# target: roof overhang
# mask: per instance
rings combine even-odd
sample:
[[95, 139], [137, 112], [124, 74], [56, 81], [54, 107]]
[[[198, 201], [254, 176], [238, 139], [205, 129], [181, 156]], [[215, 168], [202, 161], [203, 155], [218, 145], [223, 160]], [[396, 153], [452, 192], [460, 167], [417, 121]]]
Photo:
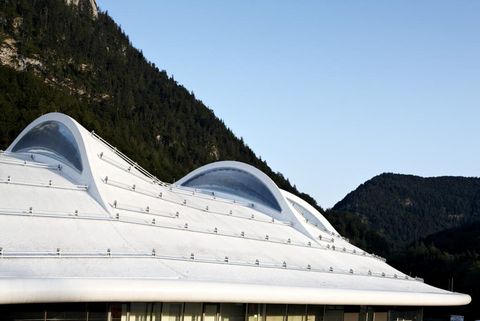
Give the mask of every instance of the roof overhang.
[[471, 299], [469, 295], [454, 293], [422, 293], [361, 290], [352, 290], [329, 288], [291, 287], [281, 286], [188, 281], [165, 279], [130, 279], [64, 278], [36, 279], [16, 278], [0, 279], [0, 302], [5, 304], [26, 303], [75, 302], [120, 302], [124, 301], [135, 302], [202, 302], [296, 304], [362, 305], [388, 305], [419, 306], [464, 305], [470, 303]]

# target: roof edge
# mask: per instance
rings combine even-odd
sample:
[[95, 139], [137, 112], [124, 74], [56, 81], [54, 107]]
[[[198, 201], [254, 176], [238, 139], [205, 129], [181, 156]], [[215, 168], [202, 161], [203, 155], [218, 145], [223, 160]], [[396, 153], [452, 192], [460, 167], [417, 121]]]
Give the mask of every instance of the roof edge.
[[385, 305], [408, 306], [454, 306], [465, 305], [471, 303], [471, 297], [465, 294], [449, 292], [442, 293], [422, 292], [398, 292], [371, 290], [355, 290], [326, 288], [292, 287], [230, 283], [189, 281], [167, 278], [163, 279], [87, 278], [2, 278], [0, 282], [0, 304], [35, 303], [66, 302], [156, 302], [168, 301], [173, 302], [269, 303], [276, 304], [319, 304], [342, 305]]

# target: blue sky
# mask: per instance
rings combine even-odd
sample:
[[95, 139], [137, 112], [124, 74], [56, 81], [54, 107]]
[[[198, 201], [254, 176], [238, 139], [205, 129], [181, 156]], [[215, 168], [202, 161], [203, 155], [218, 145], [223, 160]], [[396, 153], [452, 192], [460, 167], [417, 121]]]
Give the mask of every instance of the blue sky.
[[157, 1], [97, 0], [98, 5], [119, 23], [135, 46], [143, 51], [144, 55], [191, 91], [201, 100], [276, 171], [280, 171], [301, 190], [314, 196], [322, 207], [330, 207], [363, 182], [383, 172], [391, 172], [429, 176], [480, 176], [480, 1], [288, 1], [284, 0], [244, 1]]

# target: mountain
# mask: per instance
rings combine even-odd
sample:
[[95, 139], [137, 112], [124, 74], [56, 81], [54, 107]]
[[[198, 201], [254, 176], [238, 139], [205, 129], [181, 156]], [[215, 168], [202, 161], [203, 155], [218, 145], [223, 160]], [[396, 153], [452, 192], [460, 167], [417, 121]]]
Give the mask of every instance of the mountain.
[[442, 251], [454, 254], [462, 254], [480, 257], [480, 221], [477, 221], [446, 230], [427, 236], [423, 241], [426, 246], [434, 246]]
[[480, 178], [452, 177], [439, 177], [425, 178], [416, 176], [386, 173], [377, 176], [362, 184], [325, 213], [335, 226], [355, 243], [360, 244], [371, 251], [386, 257], [388, 262], [405, 273], [423, 277], [427, 283], [443, 288], [470, 294], [473, 302], [466, 307], [425, 308], [425, 320], [446, 320], [450, 314], [464, 315], [469, 319], [479, 318], [480, 308]]
[[435, 233], [414, 242], [388, 258], [390, 263], [407, 273], [423, 276], [426, 282], [441, 288], [449, 289], [458, 292], [471, 294], [472, 301], [468, 306], [442, 309], [434, 308], [426, 309], [425, 314], [430, 318], [439, 317], [447, 317], [451, 314], [465, 315], [467, 319], [473, 320], [477, 319], [480, 312], [480, 221], [471, 222]]
[[52, 111], [63, 112], [75, 118], [88, 128], [102, 136], [162, 180], [171, 182], [182, 177], [190, 171], [204, 164], [219, 160], [239, 160], [250, 164], [264, 171], [282, 188], [302, 197], [320, 209], [313, 198], [300, 192], [280, 173], [275, 172], [247, 146], [243, 140], [236, 137], [214, 113], [190, 92], [157, 66], [146, 60], [141, 51], [133, 47], [128, 37], [106, 12], [98, 12], [94, 0], [9, 0], [0, 2], [0, 148], [6, 148], [27, 124], [40, 115]]
[[372, 178], [350, 193], [325, 214], [342, 234], [348, 236], [355, 243], [386, 258], [389, 263], [405, 273], [423, 277], [427, 283], [443, 288], [470, 294], [473, 302], [466, 307], [425, 308], [425, 320], [445, 320], [452, 314], [463, 315], [472, 320], [478, 318], [480, 308], [480, 178], [452, 177], [439, 177], [425, 178], [417, 176], [386, 173]]
[[447, 229], [460, 226], [469, 222], [480, 221], [480, 178], [452, 177], [436, 177], [426, 178], [415, 176], [386, 173], [377, 176], [369, 180], [350, 193], [333, 207], [329, 214], [334, 217], [336, 213], [346, 212], [354, 214], [368, 226], [385, 238], [391, 248], [395, 250], [429, 235]]

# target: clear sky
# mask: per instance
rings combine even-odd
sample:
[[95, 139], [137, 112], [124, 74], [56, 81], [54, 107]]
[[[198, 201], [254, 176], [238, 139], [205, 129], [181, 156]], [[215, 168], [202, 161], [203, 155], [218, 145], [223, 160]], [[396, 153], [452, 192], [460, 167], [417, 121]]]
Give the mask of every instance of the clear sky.
[[129, 36], [134, 46], [142, 50], [145, 56], [191, 91], [201, 100], [276, 171], [280, 171], [301, 190], [314, 196], [322, 207], [330, 207], [363, 182], [383, 172], [391, 172], [429, 176], [455, 175], [480, 177], [480, 1], [306, 1], [267, 0], [217, 1], [166, 1], [96, 0], [101, 9], [108, 12]]

